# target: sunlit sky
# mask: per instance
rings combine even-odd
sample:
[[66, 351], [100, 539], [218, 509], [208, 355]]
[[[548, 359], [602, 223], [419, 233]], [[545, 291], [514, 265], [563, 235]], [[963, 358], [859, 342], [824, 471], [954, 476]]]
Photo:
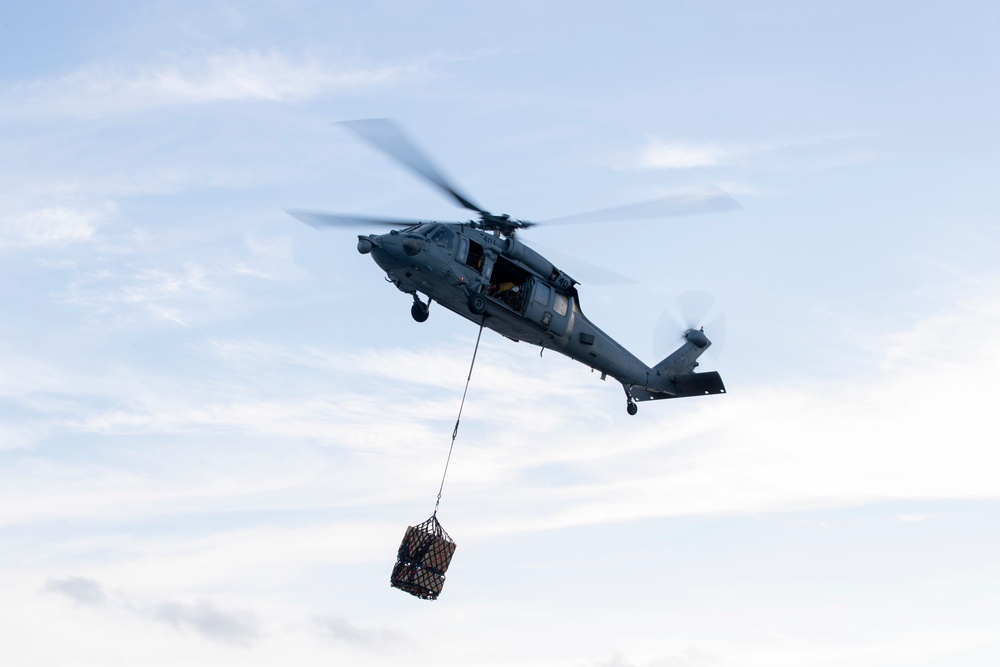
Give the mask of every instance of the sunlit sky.
[[[995, 379], [1000, 373], [1000, 40], [1000, 5], [990, 2], [320, 2], [208, 2], [5, 3], [0, 6], [0, 658], [4, 665], [523, 665], [581, 667], [993, 666], [1000, 662], [1000, 426]], [[393, 117], [454, 182], [488, 210], [534, 221], [628, 204], [694, 188], [721, 187], [742, 209], [693, 217], [529, 229], [522, 236], [577, 279], [586, 315], [649, 364], [665, 357], [677, 340], [653, 336], [662, 315], [687, 290], [707, 291], [726, 320], [725, 340], [702, 360], [726, 380], [727, 395], [646, 403], [630, 418], [620, 386], [559, 355], [484, 333], [438, 517], [459, 546], [439, 601], [421, 601], [388, 586], [403, 531], [431, 515], [476, 337], [475, 325], [439, 307], [420, 325], [410, 318], [410, 303], [355, 246], [357, 229], [317, 231], [283, 213], [288, 208], [441, 220], [463, 220], [467, 213], [335, 122]], [[630, 282], [601, 280], [602, 269]]]

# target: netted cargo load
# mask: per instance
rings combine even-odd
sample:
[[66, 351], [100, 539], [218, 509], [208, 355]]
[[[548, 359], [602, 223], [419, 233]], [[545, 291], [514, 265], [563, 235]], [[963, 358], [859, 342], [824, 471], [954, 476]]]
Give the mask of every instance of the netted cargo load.
[[397, 554], [397, 561], [391, 574], [391, 586], [402, 590], [421, 599], [436, 599], [441, 592], [445, 579], [445, 573], [449, 566], [456, 547], [455, 543], [444, 530], [438, 521], [435, 514], [423, 523], [408, 527]]

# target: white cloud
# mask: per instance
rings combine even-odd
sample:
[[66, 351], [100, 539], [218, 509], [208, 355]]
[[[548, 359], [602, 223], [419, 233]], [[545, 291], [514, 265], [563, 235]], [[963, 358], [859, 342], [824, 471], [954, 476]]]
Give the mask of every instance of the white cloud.
[[179, 267], [126, 267], [127, 273], [108, 269], [94, 269], [88, 272], [81, 272], [71, 280], [64, 293], [57, 295], [66, 302], [85, 310], [88, 318], [98, 322], [120, 326], [131, 326], [151, 321], [188, 327], [192, 322], [215, 318], [223, 312], [230, 313], [240, 307], [235, 288], [236, 281], [245, 278], [266, 279], [270, 276], [241, 260], [217, 259], [209, 262], [186, 261]]
[[[884, 364], [835, 381], [801, 380], [789, 387], [742, 386], [725, 396], [643, 404], [638, 417], [628, 418], [620, 408], [620, 391], [598, 381], [580, 365], [552, 354], [540, 361], [532, 349], [497, 340], [483, 344], [448, 483], [448, 492], [464, 499], [454, 514], [469, 519], [468, 533], [479, 534], [628, 520], [643, 517], [781, 511], [888, 500], [993, 498], [998, 492], [991, 472], [1000, 462], [991, 438], [1000, 430], [989, 381], [1000, 369], [1000, 290], [985, 288], [945, 316], [929, 317], [908, 330], [865, 342], [887, 350]], [[436, 488], [467, 367], [450, 342], [433, 350], [342, 350], [216, 339], [203, 347], [205, 377], [177, 379], [166, 372], [150, 383], [148, 373], [121, 371], [86, 380], [65, 374], [62, 387], [46, 382], [45, 391], [74, 398], [49, 404], [48, 423], [67, 436], [171, 437], [175, 460], [149, 462], [151, 477], [141, 482], [111, 461], [91, 466], [10, 467], [5, 484], [4, 522], [13, 523], [66, 516], [118, 516], [195, 508], [207, 502], [257, 508], [264, 498], [280, 498], [290, 506], [307, 507], [321, 494], [325, 506], [414, 502]], [[979, 332], [958, 351], [951, 343], [956, 330]], [[133, 468], [156, 450], [136, 448]], [[184, 464], [198, 451], [196, 470]], [[282, 442], [280, 453], [262, 443]]]
[[834, 152], [811, 160], [826, 168], [852, 165], [877, 159], [882, 156], [870, 149], [849, 148], [843, 149], [839, 147], [845, 140], [858, 138], [851, 134], [818, 137], [785, 139], [753, 142], [733, 142], [649, 139], [642, 148], [619, 162], [620, 168], [646, 170], [710, 168], [744, 164], [751, 160], [756, 162], [770, 155], [791, 150], [835, 144]]
[[730, 163], [738, 156], [746, 152], [746, 147], [726, 146], [714, 143], [670, 142], [652, 141], [641, 152], [638, 161], [638, 167], [646, 169], [681, 169], [703, 167], [712, 167]]
[[102, 204], [74, 205], [68, 203], [51, 206], [44, 206], [30, 210], [8, 211], [2, 214], [0, 221], [0, 247], [15, 248], [22, 248], [44, 246], [60, 246], [72, 243], [91, 240], [94, 236], [98, 223], [112, 215], [116, 208], [110, 201]]
[[[746, 389], [689, 406], [683, 417], [655, 418], [630, 433], [629, 444], [618, 444], [611, 452], [603, 441], [586, 437], [576, 442], [571, 460], [602, 481], [586, 488], [552, 491], [532, 500], [550, 503], [552, 524], [620, 520], [630, 517], [712, 513], [782, 511], [820, 506], [842, 506], [890, 499], [995, 498], [999, 493], [992, 472], [1000, 463], [994, 440], [1000, 429], [1000, 417], [994, 409], [991, 380], [1000, 370], [1000, 289], [986, 289], [957, 306], [951, 315], [927, 318], [906, 332], [868, 343], [885, 346], [887, 363], [869, 373], [861, 370], [851, 379], [834, 383], [799, 381], [796, 386]], [[977, 331], [977, 336], [959, 349], [951, 344], [956, 331]], [[643, 406], [640, 417], [663, 407], [654, 404]]]
[[266, 51], [232, 49], [185, 57], [164, 55], [159, 61], [134, 65], [92, 64], [58, 78], [19, 84], [7, 95], [5, 116], [50, 115], [99, 116], [159, 107], [237, 100], [260, 100], [278, 102], [294, 102], [333, 92], [345, 92], [388, 84], [420, 71], [421, 64], [385, 65], [370, 67], [333, 64], [314, 59], [297, 59], [277, 50]]
[[[279, 612], [273, 591], [292, 588], [322, 572], [365, 572], [364, 586], [383, 585], [402, 530], [401, 507], [416, 521], [429, 512], [444, 456], [454, 402], [440, 399], [451, 375], [460, 389], [467, 366], [446, 351], [382, 350], [350, 355], [335, 349], [217, 340], [203, 348], [208, 375], [221, 379], [240, 367], [248, 384], [217, 387], [218, 395], [200, 382], [133, 378], [94, 381], [95, 389], [125, 395], [121, 410], [163, 422], [135, 426], [140, 433], [156, 428], [170, 438], [145, 446], [140, 438], [118, 438], [113, 457], [90, 462], [14, 461], [2, 483], [4, 521], [44, 531], [45, 546], [73, 562], [92, 552], [112, 553], [94, 575], [143, 595], [111, 593], [91, 579], [61, 578], [47, 589], [73, 601], [99, 590], [106, 602], [89, 610], [63, 605], [79, 616], [102, 616], [106, 625], [121, 630], [129, 621], [167, 631], [178, 642], [206, 639], [225, 651], [251, 642], [256, 656], [310, 636], [329, 651], [355, 651], [366, 660], [384, 656], [372, 648], [406, 643], [397, 627], [419, 638], [421, 625], [301, 611], [301, 598], [290, 616]], [[745, 387], [726, 396], [643, 405], [637, 418], [623, 415], [617, 395], [574, 363], [501, 341], [489, 341], [474, 380], [469, 424], [463, 424], [445, 497], [447, 527], [464, 548], [483, 548], [499, 533], [666, 516], [782, 511], [819, 506], [856, 505], [877, 500], [994, 497], [993, 420], [975, 401], [951, 401], [921, 388], [955, 380], [975, 395], [994, 372], [1000, 321], [993, 306], [999, 291], [984, 289], [946, 316], [927, 318], [903, 334], [892, 334], [891, 363], [855, 374], [849, 385], [816, 382], [789, 387]], [[680, 643], [641, 650], [630, 644], [603, 665], [711, 665], [743, 653], [732, 645]], [[395, 388], [391, 413], [378, 396], [348, 404], [340, 414], [333, 399], [295, 414], [291, 407], [309, 396], [313, 371], [344, 391], [338, 397], [369, 393], [368, 380]], [[746, 656], [747, 664], [799, 664], [831, 647], [810, 645], [778, 655]], [[957, 328], [975, 328], [981, 335], [959, 355], [928, 355]], [[574, 468], [584, 474], [567, 480], [525, 479], [538, 466]], [[128, 535], [121, 525], [201, 526], [201, 533], [154, 530], [152, 535]], [[52, 521], [86, 528], [87, 537], [50, 537]], [[879, 664], [873, 654], [903, 645], [894, 640], [884, 646], [859, 645], [863, 664]], [[268, 601], [260, 606], [213, 595], [212, 590], [241, 590], [247, 599]], [[326, 429], [323, 445], [296, 439], [317, 426]], [[359, 448], [348, 444], [373, 428], [381, 435]], [[205, 429], [207, 424], [239, 434], [227, 439]], [[939, 435], [963, 422], [958, 439]], [[927, 639], [929, 649], [941, 651], [948, 647]], [[227, 527], [211, 523], [221, 514]]]

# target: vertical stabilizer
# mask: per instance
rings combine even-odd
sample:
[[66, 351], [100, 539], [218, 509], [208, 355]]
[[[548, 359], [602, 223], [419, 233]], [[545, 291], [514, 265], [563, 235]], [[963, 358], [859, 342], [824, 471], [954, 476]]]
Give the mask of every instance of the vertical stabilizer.
[[634, 387], [631, 392], [634, 399], [638, 401], [725, 393], [725, 388], [720, 375], [716, 372], [695, 373], [694, 369], [699, 365], [697, 360], [706, 350], [712, 344], [702, 330], [689, 329], [684, 335], [685, 341], [681, 347], [653, 367], [649, 385], [645, 390]]

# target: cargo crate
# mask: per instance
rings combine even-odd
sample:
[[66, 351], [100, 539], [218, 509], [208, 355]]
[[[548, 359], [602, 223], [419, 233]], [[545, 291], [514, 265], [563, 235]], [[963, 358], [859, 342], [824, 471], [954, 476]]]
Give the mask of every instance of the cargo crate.
[[391, 574], [391, 586], [422, 599], [436, 599], [442, 590], [446, 573], [457, 545], [444, 530], [435, 515], [417, 526], [408, 527], [397, 554], [397, 561]]

